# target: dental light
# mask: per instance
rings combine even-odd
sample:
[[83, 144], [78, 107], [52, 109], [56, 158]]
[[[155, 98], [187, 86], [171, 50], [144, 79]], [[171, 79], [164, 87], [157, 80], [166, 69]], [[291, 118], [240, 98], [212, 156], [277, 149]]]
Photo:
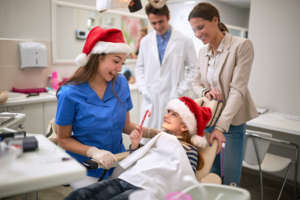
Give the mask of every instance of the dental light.
[[149, 3], [155, 8], [159, 9], [163, 7], [166, 3], [168, 0], [157, 0], [159, 1], [155, 0], [148, 0]]
[[100, 13], [106, 11], [108, 9], [124, 8], [128, 7], [128, 6], [131, 1], [132, 0], [97, 0], [96, 3], [96, 7], [97, 9]]
[[[101, 13], [109, 9], [124, 8], [128, 7], [129, 11], [131, 12], [135, 12], [141, 9], [142, 9], [142, 5], [141, 0], [97, 0], [96, 2], [96, 6], [97, 10]], [[148, 0], [149, 3], [154, 7], [158, 9], [164, 6], [168, 0]]]

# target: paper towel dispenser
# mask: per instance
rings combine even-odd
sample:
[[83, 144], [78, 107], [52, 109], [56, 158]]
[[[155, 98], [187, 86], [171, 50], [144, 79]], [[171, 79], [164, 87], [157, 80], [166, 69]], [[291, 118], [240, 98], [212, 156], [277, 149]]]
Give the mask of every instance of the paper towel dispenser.
[[20, 58], [20, 69], [40, 68], [47, 67], [47, 49], [45, 45], [41, 43], [35, 42], [21, 42], [20, 44], [19, 42]]

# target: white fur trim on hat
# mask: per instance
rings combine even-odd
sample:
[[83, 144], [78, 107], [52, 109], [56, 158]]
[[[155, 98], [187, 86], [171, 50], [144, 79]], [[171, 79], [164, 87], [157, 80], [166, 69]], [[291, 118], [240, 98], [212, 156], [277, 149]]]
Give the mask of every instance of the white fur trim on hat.
[[190, 135], [194, 135], [197, 134], [197, 121], [194, 115], [190, 110], [188, 106], [186, 106], [184, 102], [178, 99], [173, 99], [169, 101], [166, 107], [166, 110], [173, 110], [173, 111], [178, 113], [179, 114], [182, 121], [182, 122], [186, 124], [188, 130]]
[[205, 148], [207, 144], [207, 140], [206, 140], [205, 136], [201, 137], [195, 134], [195, 136], [194, 134], [191, 138], [191, 142], [196, 146], [200, 148], [204, 148], [203, 149]]
[[90, 53], [91, 54], [99, 54], [103, 53], [107, 54], [118, 53], [126, 53], [127, 57], [130, 54], [131, 50], [129, 46], [127, 44], [123, 43], [118, 43], [106, 42], [100, 41], [96, 43]]
[[86, 54], [82, 53], [83, 54], [78, 55], [75, 60], [75, 63], [80, 66], [86, 66], [87, 62], [88, 64], [89, 58]]

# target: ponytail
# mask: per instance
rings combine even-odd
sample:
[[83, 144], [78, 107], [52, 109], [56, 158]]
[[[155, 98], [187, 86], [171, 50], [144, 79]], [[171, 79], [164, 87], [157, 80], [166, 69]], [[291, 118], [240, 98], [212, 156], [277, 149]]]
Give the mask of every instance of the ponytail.
[[228, 29], [224, 23], [220, 22], [219, 21], [218, 27], [221, 32], [228, 32], [229, 33]]

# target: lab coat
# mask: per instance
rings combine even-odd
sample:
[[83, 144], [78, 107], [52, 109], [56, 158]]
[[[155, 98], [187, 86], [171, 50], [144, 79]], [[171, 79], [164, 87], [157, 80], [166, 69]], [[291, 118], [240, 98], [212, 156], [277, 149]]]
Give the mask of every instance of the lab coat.
[[160, 128], [163, 121], [163, 117], [166, 112], [165, 108], [169, 100], [183, 96], [184, 92], [190, 89], [194, 77], [196, 66], [196, 61], [197, 59], [196, 54], [192, 40], [176, 30], [172, 26], [171, 35], [163, 59], [162, 64], [160, 64], [157, 42], [156, 30], [152, 32], [141, 40], [140, 49], [136, 66], [135, 71], [136, 80], [139, 91], [143, 97], [140, 119], [141, 121], [147, 109], [150, 109], [152, 114], [151, 117], [146, 119], [144, 125], [145, 127]]
[[127, 169], [118, 178], [122, 179], [138, 187], [145, 189], [152, 197], [152, 199], [165, 199], [166, 194], [176, 191], [181, 191], [191, 186], [193, 183], [184, 181], [183, 177], [187, 175], [196, 179], [189, 160], [184, 149], [176, 137], [164, 132], [161, 132], [143, 147], [134, 152], [125, 159], [119, 163], [122, 168]]

